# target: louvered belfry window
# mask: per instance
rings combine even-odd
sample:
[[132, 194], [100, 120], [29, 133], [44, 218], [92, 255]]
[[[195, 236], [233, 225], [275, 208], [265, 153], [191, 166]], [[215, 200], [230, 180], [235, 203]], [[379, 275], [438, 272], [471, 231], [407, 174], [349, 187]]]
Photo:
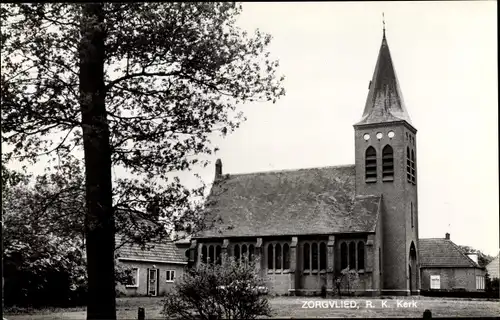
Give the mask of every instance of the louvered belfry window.
[[382, 163], [383, 167], [382, 174], [383, 181], [393, 181], [394, 179], [394, 159], [393, 150], [391, 146], [388, 145], [384, 147], [382, 155], [383, 155], [382, 159]]
[[376, 152], [374, 148], [370, 147], [366, 150], [365, 155], [365, 181], [368, 182], [376, 182], [377, 180], [377, 165]]
[[411, 153], [411, 169], [412, 183], [415, 184], [416, 184], [415, 162], [415, 158], [414, 151], [412, 148]]
[[411, 183], [412, 181], [411, 169], [412, 163], [411, 165], [410, 151], [409, 147], [407, 147], [406, 152], [407, 164], [406, 169], [407, 167], [407, 181]]

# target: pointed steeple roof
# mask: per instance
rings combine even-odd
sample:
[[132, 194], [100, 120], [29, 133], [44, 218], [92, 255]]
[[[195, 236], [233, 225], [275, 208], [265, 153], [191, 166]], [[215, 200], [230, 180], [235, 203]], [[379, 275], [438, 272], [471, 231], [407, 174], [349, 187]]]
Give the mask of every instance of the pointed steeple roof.
[[411, 126], [411, 121], [408, 113], [405, 107], [403, 98], [389, 50], [384, 28], [383, 33], [383, 37], [373, 77], [370, 83], [368, 96], [366, 102], [362, 118], [356, 125], [390, 122], [405, 120]]

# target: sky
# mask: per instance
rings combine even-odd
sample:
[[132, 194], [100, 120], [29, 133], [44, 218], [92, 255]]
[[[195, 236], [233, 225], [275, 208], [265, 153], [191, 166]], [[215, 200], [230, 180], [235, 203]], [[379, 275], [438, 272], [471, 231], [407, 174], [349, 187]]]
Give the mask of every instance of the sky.
[[[273, 39], [269, 47], [271, 56], [280, 60], [279, 71], [287, 77], [284, 83], [287, 94], [276, 103], [249, 103], [240, 107], [247, 119], [235, 132], [225, 138], [215, 137], [213, 141], [220, 148], [210, 167], [195, 170], [208, 185], [214, 180], [216, 158], [222, 159], [224, 173], [228, 174], [354, 164], [354, 124], [361, 118], [382, 38], [382, 12], [385, 16], [386, 35], [406, 107], [417, 130], [419, 218], [419, 238], [443, 238], [448, 231], [456, 244], [471, 246], [491, 255], [497, 255], [499, 247], [498, 97], [497, 34], [497, 5], [495, 1], [449, 2], [269, 2], [244, 3], [238, 26], [251, 32], [257, 28], [272, 35]], [[191, 172], [180, 175], [187, 184], [194, 183]]]

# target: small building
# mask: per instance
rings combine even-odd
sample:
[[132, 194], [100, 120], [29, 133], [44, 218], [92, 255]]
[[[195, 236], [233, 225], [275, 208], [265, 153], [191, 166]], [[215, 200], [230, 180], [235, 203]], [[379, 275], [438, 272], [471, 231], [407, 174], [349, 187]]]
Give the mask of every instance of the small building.
[[452, 290], [481, 291], [485, 289], [485, 270], [466, 254], [454, 243], [450, 239], [450, 234], [447, 232], [445, 238], [439, 238], [419, 239], [420, 270], [421, 290]]
[[492, 280], [500, 278], [500, 270], [499, 261], [499, 255], [497, 255], [490, 263], [486, 265], [486, 269], [489, 275]]
[[178, 245], [172, 241], [160, 242], [162, 243], [151, 242], [143, 249], [140, 245], [134, 244], [125, 244], [118, 249], [118, 262], [123, 266], [132, 270], [133, 279], [131, 283], [124, 285], [119, 285], [117, 289], [119, 293], [128, 296], [161, 296], [166, 294], [173, 288], [175, 281], [181, 277], [188, 263], [185, 253], [187, 245], [183, 244]]

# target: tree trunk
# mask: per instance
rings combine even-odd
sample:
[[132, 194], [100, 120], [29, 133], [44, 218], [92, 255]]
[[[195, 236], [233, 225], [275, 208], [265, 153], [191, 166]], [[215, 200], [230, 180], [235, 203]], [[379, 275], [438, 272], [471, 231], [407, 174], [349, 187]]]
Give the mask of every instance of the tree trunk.
[[114, 264], [114, 218], [112, 202], [111, 153], [109, 137], [110, 135], [105, 106], [104, 65], [105, 55], [104, 43], [105, 39], [103, 4], [83, 4], [81, 32], [82, 34], [80, 46], [80, 97], [85, 164], [86, 190], [86, 213], [85, 222], [88, 286], [87, 307], [87, 319], [116, 319]]

